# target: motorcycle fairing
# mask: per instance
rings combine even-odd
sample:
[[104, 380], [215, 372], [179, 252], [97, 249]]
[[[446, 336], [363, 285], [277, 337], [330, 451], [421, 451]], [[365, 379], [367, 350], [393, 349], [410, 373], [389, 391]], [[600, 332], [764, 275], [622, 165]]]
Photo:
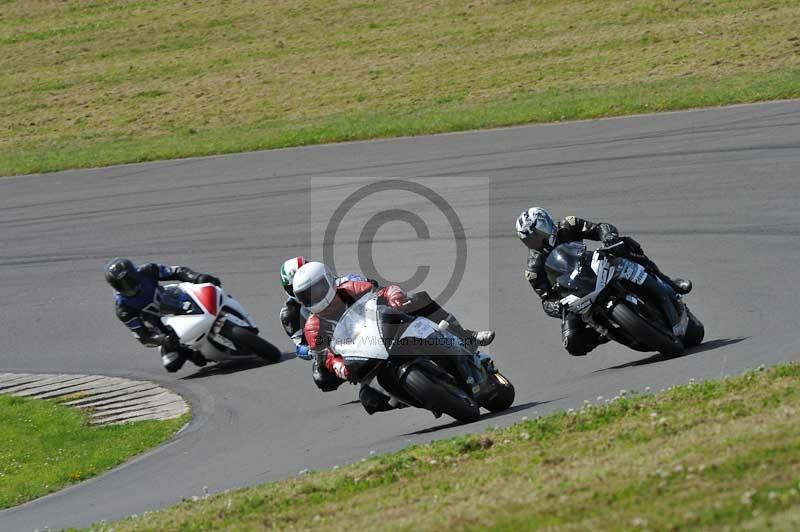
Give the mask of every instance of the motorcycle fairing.
[[570, 294], [561, 299], [561, 304], [568, 307], [570, 311], [579, 314], [584, 314], [589, 311], [600, 294], [611, 281], [616, 278], [622, 278], [640, 286], [647, 280], [648, 275], [644, 267], [627, 259], [619, 259], [617, 266], [606, 257], [595, 251], [592, 256], [591, 267], [597, 277], [594, 291], [582, 297]]
[[[231, 359], [236, 347], [232, 342], [219, 334], [227, 320], [241, 327], [255, 328], [250, 317], [241, 305], [233, 298], [225, 294], [223, 289], [211, 284], [178, 283], [164, 285], [160, 301], [162, 323], [171, 327], [179, 337], [181, 343], [200, 352], [209, 360], [219, 361]], [[208, 312], [213, 307], [214, 313]]]
[[367, 293], [348, 308], [339, 320], [333, 332], [330, 347], [333, 352], [343, 357], [386, 360], [389, 358], [389, 352], [382, 336], [379, 324], [380, 317], [378, 312], [377, 297], [376, 293]]
[[215, 286], [210, 284], [205, 284], [203, 285], [193, 285], [184, 287], [186, 291], [190, 292], [194, 298], [209, 314], [217, 315], [218, 303], [221, 304], [222, 300], [221, 295]]
[[414, 338], [427, 339], [438, 331], [438, 327], [429, 319], [422, 317], [418, 317], [410, 326], [409, 325], [400, 337], [401, 339], [408, 338]]

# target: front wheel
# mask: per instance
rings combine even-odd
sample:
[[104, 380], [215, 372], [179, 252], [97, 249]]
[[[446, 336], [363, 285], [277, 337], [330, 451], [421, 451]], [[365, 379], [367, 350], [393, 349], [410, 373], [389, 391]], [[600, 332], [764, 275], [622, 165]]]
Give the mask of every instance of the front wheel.
[[280, 350], [269, 342], [263, 339], [256, 333], [249, 329], [238, 326], [232, 325], [224, 330], [224, 335], [237, 346], [241, 346], [266, 361], [272, 363], [280, 361], [282, 355]]
[[630, 335], [653, 350], [657, 351], [664, 354], [675, 356], [681, 354], [684, 349], [682, 342], [670, 334], [669, 335], [647, 321], [634, 310], [624, 303], [619, 303], [612, 308], [611, 313], [611, 317]]
[[463, 391], [450, 384], [428, 376], [419, 369], [411, 368], [406, 374], [404, 380], [405, 387], [409, 394], [423, 405], [428, 410], [445, 413], [461, 422], [468, 423], [478, 420], [480, 416], [479, 405]]
[[491, 384], [492, 390], [487, 400], [482, 401], [481, 405], [485, 408], [492, 412], [498, 412], [506, 410], [513, 404], [515, 397], [515, 390], [513, 384], [501, 374], [499, 372], [490, 374], [488, 378]]

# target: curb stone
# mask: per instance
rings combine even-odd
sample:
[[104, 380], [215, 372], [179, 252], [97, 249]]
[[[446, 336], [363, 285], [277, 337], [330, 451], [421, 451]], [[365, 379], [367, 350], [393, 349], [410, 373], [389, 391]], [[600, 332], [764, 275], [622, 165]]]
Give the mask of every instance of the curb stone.
[[111, 425], [143, 420], [162, 420], [173, 419], [189, 412], [189, 405], [181, 396], [154, 383], [123, 378], [94, 375], [0, 373], [0, 393], [21, 397], [47, 399], [72, 396], [77, 396], [63, 404], [74, 408], [89, 410], [89, 424], [94, 425]]

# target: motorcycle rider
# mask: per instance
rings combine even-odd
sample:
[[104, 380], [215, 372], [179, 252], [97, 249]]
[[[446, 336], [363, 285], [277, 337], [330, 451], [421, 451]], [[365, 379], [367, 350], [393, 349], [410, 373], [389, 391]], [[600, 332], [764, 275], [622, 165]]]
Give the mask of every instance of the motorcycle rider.
[[[303, 334], [303, 328], [310, 313], [295, 297], [292, 282], [297, 271], [310, 261], [302, 256], [298, 256], [287, 260], [281, 265], [280, 274], [282, 286], [288, 297], [280, 311], [279, 318], [284, 329], [295, 345], [296, 355], [300, 358], [307, 360], [313, 358], [309, 355], [308, 344]], [[356, 274], [349, 274], [342, 277], [337, 278], [337, 284], [347, 281], [367, 281], [366, 277]]]
[[161, 289], [159, 281], [180, 281], [200, 284], [207, 282], [221, 287], [220, 279], [212, 275], [198, 273], [185, 266], [169, 266], [164, 264], [148, 263], [138, 267], [129, 259], [118, 257], [111, 260], [105, 267], [105, 279], [115, 290], [116, 315], [142, 344], [148, 347], [160, 346], [162, 363], [167, 372], [176, 372], [182, 367], [186, 360], [190, 360], [198, 366], [206, 366], [206, 360], [200, 353], [180, 344], [177, 334], [161, 322], [159, 305]]
[[303, 334], [303, 327], [309, 315], [309, 311], [301, 305], [294, 294], [292, 282], [298, 269], [309, 262], [304, 256], [298, 256], [287, 260], [281, 265], [280, 271], [281, 283], [288, 297], [280, 310], [279, 319], [285, 331], [295, 345], [296, 355], [300, 358], [309, 360], [308, 346]]
[[[349, 372], [341, 356], [336, 355], [329, 350], [330, 341], [336, 324], [347, 308], [368, 292], [374, 291], [382, 303], [409, 314], [423, 315], [436, 322], [446, 320], [449, 324], [449, 330], [468, 342], [482, 346], [490, 344], [494, 337], [494, 331], [471, 331], [463, 328], [457, 320], [429, 297], [427, 293], [421, 292], [410, 298], [403, 289], [396, 285], [379, 287], [368, 281], [346, 281], [337, 285], [333, 272], [321, 262], [311, 262], [299, 269], [293, 280], [294, 295], [311, 313], [305, 324], [304, 333], [311, 354], [317, 363], [314, 380], [323, 391], [333, 391], [349, 378]], [[402, 404], [392, 401], [390, 397], [367, 385], [360, 388], [359, 398], [366, 411], [370, 414], [402, 407]]]
[[644, 266], [646, 270], [664, 282], [677, 294], [688, 294], [692, 287], [691, 281], [677, 278], [672, 279], [665, 275], [652, 260], [647, 257], [639, 244], [631, 237], [621, 237], [616, 227], [609, 223], [596, 223], [574, 216], [568, 216], [556, 225], [548, 212], [540, 207], [531, 207], [523, 212], [516, 220], [516, 233], [529, 250], [529, 254], [525, 276], [533, 289], [541, 299], [544, 312], [551, 317], [562, 318], [562, 342], [568, 352], [574, 356], [584, 356], [598, 345], [608, 340], [583, 322], [578, 315], [563, 314], [559, 303], [560, 297], [550, 284], [545, 271], [545, 263], [551, 251], [560, 244], [588, 239], [601, 242], [606, 247], [619, 244], [621, 249], [617, 254], [622, 255]]

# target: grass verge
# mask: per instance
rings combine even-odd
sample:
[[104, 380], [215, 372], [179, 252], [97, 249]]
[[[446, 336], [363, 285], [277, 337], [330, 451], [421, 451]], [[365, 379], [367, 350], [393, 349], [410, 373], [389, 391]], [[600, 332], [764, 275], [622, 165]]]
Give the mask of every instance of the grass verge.
[[389, 530], [542, 529], [600, 530], [654, 529], [796, 529], [800, 524], [800, 437], [796, 428], [800, 402], [800, 364], [788, 364], [726, 380], [685, 385], [654, 395], [626, 394], [612, 402], [525, 421], [508, 428], [421, 445], [328, 472], [321, 472], [180, 504], [173, 508], [107, 525], [116, 531], [225, 529], [230, 530], [289, 529], [367, 530], [377, 526]]
[[87, 425], [85, 414], [52, 401], [0, 395], [0, 499], [0, 509], [11, 507], [55, 491], [68, 485], [93, 477], [166, 440], [188, 421], [188, 416], [166, 421], [144, 421], [121, 425], [93, 427]]
[[800, 97], [800, 4], [793, 0], [731, 0], [726, 2], [573, 0], [522, 2], [513, 0], [433, 1], [286, 0], [271, 2], [228, 0], [169, 2], [116, 0], [73, 2], [5, 0], [0, 17], [0, 175], [367, 138], [426, 133]]

